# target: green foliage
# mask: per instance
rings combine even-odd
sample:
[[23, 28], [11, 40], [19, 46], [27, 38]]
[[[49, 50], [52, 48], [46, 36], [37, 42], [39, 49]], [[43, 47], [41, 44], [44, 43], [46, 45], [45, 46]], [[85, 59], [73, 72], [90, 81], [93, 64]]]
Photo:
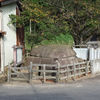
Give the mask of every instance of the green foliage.
[[31, 50], [34, 46], [39, 45], [40, 45], [41, 41], [43, 40], [43, 36], [42, 36], [39, 34], [35, 33], [34, 35], [32, 34], [26, 33], [26, 36], [25, 41], [28, 46], [31, 47]]
[[54, 44], [63, 44], [67, 45], [72, 46], [74, 41], [72, 36], [69, 34], [64, 35], [64, 34], [59, 35], [61, 36], [53, 36], [55, 37], [51, 40], [44, 40], [40, 43], [43, 45]]
[[10, 16], [9, 14], [10, 19], [11, 19], [9, 23], [7, 24], [16, 24], [16, 27], [20, 27], [25, 24], [24, 23], [23, 19], [25, 18], [21, 17], [17, 16], [19, 15], [15, 15], [11, 14]]
[[[60, 0], [58, 3], [58, 0], [43, 0], [44, 3], [46, 3], [50, 6], [54, 7], [55, 11], [55, 13], [50, 14], [50, 17], [56, 19], [56, 22], [59, 23], [59, 27], [63, 30], [68, 26], [70, 27], [68, 28], [72, 34], [74, 38], [74, 40], [77, 44], [81, 44], [84, 41], [90, 37], [92, 37], [90, 36], [96, 33], [94, 32], [97, 32], [100, 27], [100, 12], [99, 14], [100, 10], [100, 0]], [[56, 18], [53, 17], [55, 14]], [[88, 33], [88, 37], [87, 37], [87, 35]], [[66, 27], [64, 28], [61, 27]]]
[[[23, 12], [21, 12], [21, 17], [15, 15], [11, 15], [10, 18], [12, 19], [11, 23], [16, 23], [18, 27], [19, 26], [24, 24], [26, 28], [28, 27], [29, 29], [29, 24], [28, 24], [30, 20], [32, 21], [32, 25], [33, 33], [31, 34], [27, 34], [26, 36], [26, 40], [27, 44], [31, 46], [31, 48], [36, 45], [38, 45], [42, 43], [43, 45], [46, 44], [52, 43], [55, 44], [72, 44], [73, 39], [74, 37], [74, 42], [75, 40], [76, 44], [81, 44], [92, 35], [96, 33], [93, 32], [98, 32], [98, 31], [100, 27], [100, 0], [59, 0], [59, 3], [58, 0], [23, 0], [22, 4], [23, 8]], [[26, 33], [29, 33], [29, 30], [26, 30]], [[73, 38], [72, 37], [73, 35]]]

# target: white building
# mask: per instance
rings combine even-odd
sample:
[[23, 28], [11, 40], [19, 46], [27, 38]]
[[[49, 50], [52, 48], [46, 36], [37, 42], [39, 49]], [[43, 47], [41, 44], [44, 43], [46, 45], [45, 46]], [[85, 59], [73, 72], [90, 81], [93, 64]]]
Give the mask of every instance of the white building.
[[[8, 65], [9, 62], [10, 64], [13, 60], [13, 45], [18, 45], [16, 46], [22, 45], [24, 46], [24, 27], [20, 28], [16, 28], [15, 25], [8, 24], [11, 19], [10, 20], [9, 15], [13, 14], [18, 15], [20, 15], [20, 13], [22, 9], [21, 10], [20, 0], [0, 0], [0, 71], [4, 71], [4, 67]], [[24, 52], [24, 47], [23, 49]]]

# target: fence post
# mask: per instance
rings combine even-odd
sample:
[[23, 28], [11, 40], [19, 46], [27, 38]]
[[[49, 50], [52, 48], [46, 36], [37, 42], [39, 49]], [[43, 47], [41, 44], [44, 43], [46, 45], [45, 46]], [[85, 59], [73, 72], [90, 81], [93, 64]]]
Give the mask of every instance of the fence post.
[[[80, 68], [81, 65], [79, 63], [79, 73], [81, 73], [81, 68], [80, 70], [81, 66]], [[78, 76], [81, 77], [81, 75]]]
[[27, 58], [28, 56], [28, 49], [27, 51]]
[[30, 62], [30, 84], [32, 81], [32, 62]]
[[29, 72], [28, 80], [30, 84], [30, 66], [28, 66], [28, 74]]
[[43, 72], [44, 84], [46, 82], [45, 71], [45, 63], [43, 66]]
[[67, 65], [67, 82], [69, 82], [69, 69]]
[[59, 73], [60, 67], [60, 63], [58, 61], [57, 73], [56, 78], [56, 82], [59, 83]]
[[74, 82], [75, 80], [75, 70], [76, 72], [75, 67], [75, 62], [73, 63], [74, 71]]
[[86, 68], [86, 77], [88, 73], [88, 69], [89, 63], [87, 60], [87, 62], [86, 65], [87, 63]]
[[7, 78], [7, 82], [9, 83], [11, 80], [11, 72], [10, 63], [8, 64], [8, 68], [7, 75], [8, 73]]
[[91, 73], [93, 76], [93, 61], [91, 59], [90, 63], [90, 67]]

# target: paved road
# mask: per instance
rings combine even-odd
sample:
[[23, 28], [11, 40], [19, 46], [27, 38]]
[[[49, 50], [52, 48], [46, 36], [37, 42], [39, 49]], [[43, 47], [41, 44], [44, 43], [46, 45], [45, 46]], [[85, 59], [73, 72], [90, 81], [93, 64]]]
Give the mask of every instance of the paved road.
[[0, 85], [0, 100], [100, 100], [100, 76], [97, 76], [97, 77], [89, 79], [76, 82], [72, 83], [62, 84], [36, 84], [38, 85], [31, 84], [33, 85], [29, 84], [10, 84]]

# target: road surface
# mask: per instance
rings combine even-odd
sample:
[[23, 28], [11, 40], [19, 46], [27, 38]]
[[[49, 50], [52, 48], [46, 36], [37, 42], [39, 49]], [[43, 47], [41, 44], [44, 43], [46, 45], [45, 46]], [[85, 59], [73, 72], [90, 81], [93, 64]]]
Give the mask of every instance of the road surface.
[[58, 84], [30, 84], [26, 83], [14, 84], [4, 84], [0, 85], [0, 100], [100, 100], [100, 76], [98, 76], [94, 78], [87, 79], [80, 81], [70, 83]]

